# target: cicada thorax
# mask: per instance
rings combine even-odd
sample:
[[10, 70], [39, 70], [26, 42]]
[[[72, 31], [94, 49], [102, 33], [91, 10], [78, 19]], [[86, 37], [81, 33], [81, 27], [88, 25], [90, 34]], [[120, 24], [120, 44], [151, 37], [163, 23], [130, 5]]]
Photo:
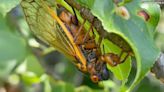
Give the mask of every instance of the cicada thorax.
[[[84, 31], [79, 31], [79, 32], [77, 31], [81, 29], [82, 30], [84, 29], [80, 28], [79, 23], [77, 22], [75, 17], [67, 11], [65, 10], [62, 12], [61, 13], [59, 16], [59, 17], [65, 24], [67, 28], [70, 32], [74, 38], [74, 41], [76, 36], [76, 42], [75, 43], [79, 45], [79, 44], [83, 44], [83, 39], [85, 35]], [[77, 35], [78, 33], [78, 37]]]
[[[87, 71], [89, 74], [92, 81], [96, 83], [101, 80], [105, 80], [109, 78], [109, 74], [106, 66], [106, 62], [101, 62], [99, 59], [99, 58], [101, 54], [100, 50], [97, 45], [95, 41], [95, 38], [90, 36], [91, 35], [88, 35], [83, 27], [84, 23], [81, 24], [76, 22], [76, 17], [75, 17], [72, 15], [67, 11], [63, 11], [59, 16], [59, 18], [63, 21], [70, 32], [74, 38], [76, 44], [78, 45], [86, 59], [87, 63]], [[81, 69], [79, 68], [78, 68], [79, 70]]]
[[[76, 17], [75, 17], [67, 11], [63, 11], [60, 15], [61, 20], [63, 21], [70, 32], [74, 38], [76, 44], [78, 45], [86, 59], [87, 63], [86, 68], [87, 66], [87, 71], [90, 75], [92, 81], [96, 83], [97, 82], [103, 80], [105, 80], [109, 78], [109, 72], [107, 68], [106, 64], [108, 64], [112, 66], [116, 66], [121, 63], [122, 63], [126, 60], [129, 55], [128, 53], [125, 58], [122, 61], [121, 59], [122, 55], [124, 51], [124, 50], [122, 51], [120, 55], [112, 53], [108, 53], [104, 54], [101, 53], [101, 48], [100, 50], [99, 43], [98, 45], [95, 41], [95, 38], [88, 35], [83, 27], [83, 26], [85, 22], [81, 24], [76, 21]], [[118, 40], [118, 36], [117, 39], [115, 40]], [[80, 65], [79, 66], [80, 68]]]
[[[103, 60], [101, 61], [105, 60], [105, 63], [106, 61], [109, 65], [114, 66], [118, 65], [118, 64], [122, 63], [126, 60], [128, 56], [132, 56], [133, 54], [133, 52], [130, 46], [125, 39], [124, 39], [120, 36], [114, 33], [109, 33], [104, 29], [100, 20], [92, 14], [88, 8], [82, 6], [75, 2], [69, 0], [65, 0], [69, 5], [75, 8], [79, 11], [81, 15], [84, 19], [89, 21], [91, 24], [96, 30], [100, 36], [99, 35], [98, 45], [97, 45], [99, 49], [100, 47], [100, 45], [103, 39], [107, 39], [116, 45], [121, 49], [121, 51], [120, 55], [119, 55], [112, 53], [108, 53], [104, 55], [101, 56]], [[123, 60], [121, 60], [122, 54], [125, 53], [127, 54]], [[117, 1], [119, 0], [115, 0], [113, 1]]]

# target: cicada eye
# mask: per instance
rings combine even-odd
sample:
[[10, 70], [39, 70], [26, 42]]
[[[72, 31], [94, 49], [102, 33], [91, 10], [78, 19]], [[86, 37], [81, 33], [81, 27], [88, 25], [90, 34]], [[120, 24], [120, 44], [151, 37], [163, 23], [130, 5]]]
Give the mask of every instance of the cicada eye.
[[99, 77], [95, 75], [91, 75], [91, 78], [92, 82], [97, 83], [99, 82]]

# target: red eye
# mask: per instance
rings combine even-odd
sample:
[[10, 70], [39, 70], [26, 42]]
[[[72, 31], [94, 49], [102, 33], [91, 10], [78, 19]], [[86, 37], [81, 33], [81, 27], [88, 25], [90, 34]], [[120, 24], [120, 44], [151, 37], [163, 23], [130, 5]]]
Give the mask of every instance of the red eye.
[[99, 82], [99, 80], [98, 76], [94, 75], [92, 75], [91, 78], [92, 82], [97, 83]]

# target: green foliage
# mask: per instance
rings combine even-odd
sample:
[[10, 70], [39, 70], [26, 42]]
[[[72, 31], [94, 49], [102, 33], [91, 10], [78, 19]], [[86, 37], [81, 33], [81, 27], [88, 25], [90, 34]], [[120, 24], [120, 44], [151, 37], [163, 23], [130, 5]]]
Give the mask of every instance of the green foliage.
[[0, 13], [1, 18], [0, 16], [0, 24], [1, 22], [0, 29], [1, 27], [0, 32], [0, 78], [6, 78], [17, 64], [22, 61], [25, 57], [27, 53], [27, 45], [25, 39], [24, 39], [19, 35], [16, 34], [12, 32], [11, 31], [14, 31], [12, 30], [10, 31], [9, 26], [6, 23], [5, 17], [4, 19]]
[[74, 92], [74, 86], [73, 85], [62, 82], [58, 82], [58, 83], [53, 85], [52, 88], [52, 92]]
[[34, 72], [34, 73], [38, 75], [36, 76], [42, 76], [40, 75], [44, 74], [45, 71], [44, 70], [35, 56], [31, 54], [32, 55], [27, 56], [26, 60], [27, 70], [30, 71]]
[[[9, 32], [5, 31], [0, 31], [0, 49], [1, 47], [0, 51], [1, 49], [0, 56], [0, 62], [11, 61], [9, 60], [14, 60], [18, 61], [24, 59], [24, 58], [26, 54], [26, 43], [24, 39], [17, 35], [15, 35]], [[12, 45], [15, 44], [17, 45]], [[15, 53], [16, 52], [18, 53]]]
[[[132, 66], [131, 57], [130, 57], [123, 63], [115, 67], [112, 67], [108, 65], [108, 69], [112, 71], [114, 75], [117, 79], [122, 81], [122, 85], [112, 80], [104, 81], [98, 85], [105, 88], [103, 89], [99, 88], [95, 89], [97, 86], [89, 81], [82, 83], [86, 86], [74, 87], [74, 78], [77, 78], [76, 81], [81, 81], [77, 75], [81, 76], [83, 75], [78, 74], [74, 68], [67, 63], [68, 67], [61, 65], [56, 64], [55, 68], [58, 72], [62, 71], [66, 74], [62, 74], [62, 78], [66, 81], [55, 80], [57, 79], [51, 79], [52, 75], [46, 75], [45, 72], [46, 71], [45, 67], [41, 66], [42, 62], [41, 63], [42, 59], [37, 59], [37, 56], [33, 54], [32, 50], [35, 48], [30, 47], [29, 41], [33, 35], [27, 36], [21, 34], [25, 32], [19, 33], [20, 29], [24, 29], [27, 33], [29, 30], [25, 24], [18, 19], [13, 23], [20, 23], [16, 26], [19, 26], [18, 29], [14, 30], [7, 24], [8, 18], [4, 16], [20, 3], [20, 0], [2, 0], [0, 3], [0, 63], [0, 81], [0, 85], [7, 81], [8, 83], [9, 78], [13, 76], [20, 77], [15, 79], [25, 85], [24, 89], [28, 92], [30, 91], [35, 92], [34, 84], [42, 85], [45, 92], [109, 92], [109, 88], [117, 92], [121, 90], [121, 92], [125, 92], [126, 90], [130, 91], [140, 82], [150, 69], [155, 61], [159, 54], [159, 50], [155, 47], [153, 36], [154, 38], [155, 29], [158, 23], [160, 14], [160, 9], [158, 5], [153, 3], [145, 4], [141, 4], [141, 0], [123, 0], [118, 4], [126, 8], [128, 10], [124, 12], [128, 15], [124, 16], [121, 15], [120, 7], [118, 7], [110, 0], [76, 0], [82, 5], [90, 9], [93, 14], [101, 21], [103, 26], [106, 31], [110, 33], [114, 33], [126, 40], [131, 47], [133, 51], [137, 61], [137, 71], [136, 76], [132, 84], [130, 84], [130, 88], [125, 84], [130, 81], [128, 77], [129, 77], [131, 70]], [[147, 91], [152, 91], [153, 87], [159, 89], [159, 88], [155, 82], [152, 82], [153, 78], [152, 80], [144, 80], [139, 86], [139, 88], [134, 90], [143, 92]], [[106, 39], [101, 43], [105, 45], [105, 53], [110, 53], [110, 52], [118, 54], [122, 51], [120, 47], [112, 43], [107, 39]], [[149, 21], [145, 21], [140, 17], [136, 14], [140, 9], [144, 9], [151, 16]], [[73, 11], [63, 0], [55, 0], [60, 4], [65, 6], [68, 10]], [[45, 49], [44, 45], [39, 47], [39, 49]], [[90, 85], [94, 86], [96, 86], [92, 88], [88, 87]], [[42, 55], [44, 53], [36, 52], [38, 53]], [[50, 2], [55, 5], [54, 1]], [[151, 84], [148, 87], [147, 83]], [[42, 12], [43, 15], [46, 12]], [[11, 16], [17, 16], [16, 14]], [[87, 28], [89, 25], [87, 22]], [[55, 63], [58, 60], [54, 60]], [[62, 59], [63, 60], [67, 61], [68, 60]], [[31, 88], [34, 89], [31, 91]], [[42, 24], [46, 24], [45, 22]], [[22, 15], [21, 18], [22, 21]]]

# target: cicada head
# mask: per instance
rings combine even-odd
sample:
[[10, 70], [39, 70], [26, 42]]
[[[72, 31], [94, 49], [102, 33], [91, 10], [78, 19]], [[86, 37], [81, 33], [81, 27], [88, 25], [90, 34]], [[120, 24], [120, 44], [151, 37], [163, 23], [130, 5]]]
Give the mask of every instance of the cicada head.
[[99, 83], [97, 82], [107, 80], [109, 79], [109, 72], [105, 64], [101, 69], [102, 70], [98, 71], [94, 74], [90, 76], [91, 80], [95, 83]]

